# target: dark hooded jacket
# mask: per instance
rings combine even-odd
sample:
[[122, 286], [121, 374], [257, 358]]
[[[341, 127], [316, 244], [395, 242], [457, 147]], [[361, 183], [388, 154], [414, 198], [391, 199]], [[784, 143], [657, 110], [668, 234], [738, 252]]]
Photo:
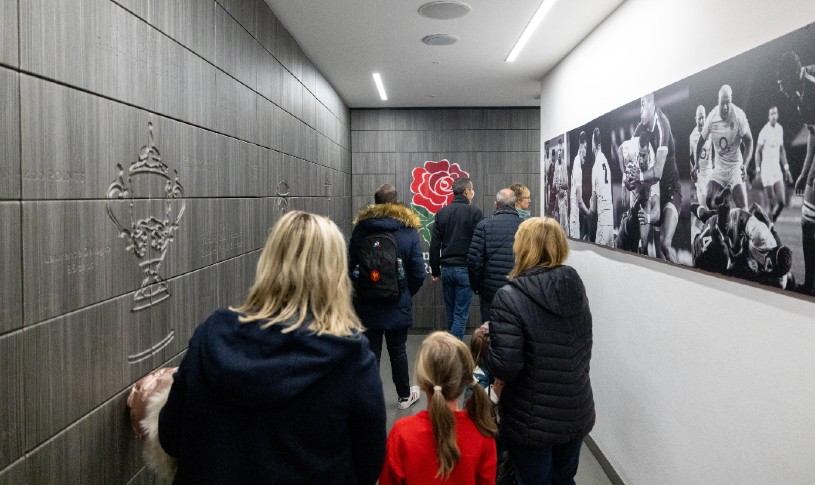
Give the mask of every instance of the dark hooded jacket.
[[508, 282], [506, 277], [511, 271], [514, 265], [513, 245], [518, 227], [522, 221], [517, 210], [513, 207], [508, 208], [504, 207], [495, 211], [493, 216], [479, 222], [476, 226], [469, 249], [468, 256], [469, 279], [472, 289], [480, 296], [483, 301], [491, 302], [496, 292]]
[[383, 463], [386, 434], [383, 392], [378, 367], [366, 339], [360, 333], [350, 337], [319, 336], [303, 327], [286, 333], [284, 324], [276, 324], [261, 330], [261, 323], [239, 323], [239, 313], [219, 309], [196, 329], [174, 380], [168, 399], [159, 416], [159, 437], [162, 448], [170, 455], [179, 458], [175, 484], [301, 484], [306, 483], [375, 484]]
[[587, 435], [594, 425], [595, 413], [589, 371], [592, 343], [592, 319], [584, 286], [577, 272], [567, 265], [550, 269], [533, 268], [511, 281], [497, 292], [492, 304], [490, 328], [490, 352], [487, 357], [487, 366], [494, 377], [506, 381], [499, 404], [501, 416], [501, 434], [509, 442], [532, 447], [549, 447], [569, 442]]
[[358, 249], [366, 234], [377, 232], [393, 232], [403, 263], [407, 279], [407, 284], [398, 301], [394, 303], [373, 302], [355, 298], [354, 303], [355, 309], [365, 328], [381, 330], [395, 330], [409, 327], [413, 325], [412, 306], [412, 296], [418, 292], [425, 280], [426, 273], [421, 244], [417, 230], [420, 226], [419, 218], [412, 210], [400, 204], [371, 204], [360, 210], [354, 222], [354, 226], [349, 245], [349, 268], [352, 272], [358, 263]]

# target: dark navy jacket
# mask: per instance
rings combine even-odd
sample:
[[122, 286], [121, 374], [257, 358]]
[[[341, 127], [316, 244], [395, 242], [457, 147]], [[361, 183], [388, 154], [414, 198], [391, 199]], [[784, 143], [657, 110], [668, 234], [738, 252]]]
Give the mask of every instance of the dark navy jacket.
[[386, 435], [384, 398], [378, 367], [366, 339], [361, 333], [351, 337], [321, 336], [302, 328], [284, 334], [285, 324], [276, 324], [262, 330], [259, 323], [240, 323], [236, 311], [218, 310], [196, 329], [174, 380], [168, 399], [159, 416], [159, 440], [166, 453], [179, 458], [175, 484], [284, 484], [306, 483], [375, 484], [383, 464]]
[[486, 363], [493, 377], [505, 381], [499, 405], [501, 417], [501, 434], [508, 442], [531, 447], [546, 448], [572, 441], [587, 435], [595, 423], [595, 410], [589, 373], [592, 344], [592, 318], [584, 286], [577, 272], [567, 265], [551, 269], [533, 268], [511, 281], [496, 293], [491, 306], [490, 349]]
[[367, 206], [360, 211], [354, 222], [355, 227], [352, 233], [349, 246], [349, 268], [352, 272], [357, 263], [357, 250], [364, 236], [369, 233], [387, 231], [392, 232], [400, 252], [407, 278], [407, 285], [397, 303], [384, 303], [364, 301], [355, 297], [354, 304], [357, 313], [366, 328], [380, 330], [395, 330], [409, 327], [413, 325], [412, 306], [412, 296], [418, 292], [425, 280], [426, 273], [419, 236], [417, 230], [420, 226], [419, 218], [412, 210], [400, 204], [376, 204]]
[[469, 281], [472, 288], [482, 299], [491, 302], [496, 292], [508, 282], [506, 277], [511, 271], [514, 265], [513, 246], [517, 230], [522, 221], [515, 208], [502, 208], [495, 211], [492, 217], [479, 222], [474, 231], [468, 254]]

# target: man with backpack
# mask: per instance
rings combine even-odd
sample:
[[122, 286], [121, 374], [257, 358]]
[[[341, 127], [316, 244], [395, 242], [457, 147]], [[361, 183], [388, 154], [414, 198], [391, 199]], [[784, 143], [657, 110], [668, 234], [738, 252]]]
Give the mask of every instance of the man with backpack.
[[406, 409], [419, 399], [419, 386], [410, 386], [406, 345], [408, 329], [412, 326], [412, 298], [420, 289], [426, 276], [419, 234], [417, 230], [420, 226], [419, 218], [413, 211], [397, 202], [397, 192], [392, 185], [384, 184], [377, 190], [374, 197], [376, 203], [362, 208], [355, 219], [349, 246], [349, 266], [355, 291], [354, 302], [355, 309], [363, 324], [378, 364], [381, 357], [383, 336], [386, 342], [391, 364], [393, 381], [397, 391], [399, 409]]

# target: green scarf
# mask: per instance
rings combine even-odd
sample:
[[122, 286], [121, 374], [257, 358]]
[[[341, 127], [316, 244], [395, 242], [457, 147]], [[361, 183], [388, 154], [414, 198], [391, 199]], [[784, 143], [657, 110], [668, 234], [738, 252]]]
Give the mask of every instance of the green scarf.
[[525, 220], [531, 217], [531, 211], [518, 208], [516, 208], [516, 210], [522, 220]]

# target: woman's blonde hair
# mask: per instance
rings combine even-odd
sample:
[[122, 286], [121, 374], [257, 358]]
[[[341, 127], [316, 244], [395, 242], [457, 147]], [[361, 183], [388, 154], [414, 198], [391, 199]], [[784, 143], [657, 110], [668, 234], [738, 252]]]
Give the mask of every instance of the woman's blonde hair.
[[290, 332], [298, 328], [306, 322], [307, 328], [319, 334], [327, 333], [338, 336], [349, 336], [364, 329], [352, 306], [352, 288], [348, 273], [345, 241], [337, 226], [328, 218], [300, 211], [293, 211], [284, 215], [272, 228], [257, 264], [256, 278], [243, 305], [232, 310], [245, 314], [239, 319], [243, 322], [267, 320], [261, 328], [266, 328], [277, 323], [287, 323], [283, 332]]
[[415, 374], [421, 388], [428, 394], [429, 400], [428, 411], [430, 416], [439, 468], [435, 477], [446, 480], [461, 457], [456, 438], [456, 419], [446, 402], [457, 399], [469, 385], [473, 392], [465, 406], [468, 414], [481, 434], [488, 437], [494, 437], [497, 433], [497, 427], [490, 400], [483, 388], [476, 383], [473, 378], [474, 362], [468, 348], [457, 338], [446, 332], [433, 332], [423, 342], [418, 353]]
[[556, 220], [548, 217], [531, 217], [520, 224], [515, 236], [513, 251], [515, 258], [515, 264], [508, 276], [509, 280], [515, 278], [534, 267], [547, 268], [552, 268], [563, 265], [568, 256], [569, 249], [564, 231]]
[[519, 183], [515, 183], [509, 188], [514, 192], [516, 196], [516, 203], [521, 203], [522, 198], [530, 196], [530, 191], [528, 187], [523, 184]]

